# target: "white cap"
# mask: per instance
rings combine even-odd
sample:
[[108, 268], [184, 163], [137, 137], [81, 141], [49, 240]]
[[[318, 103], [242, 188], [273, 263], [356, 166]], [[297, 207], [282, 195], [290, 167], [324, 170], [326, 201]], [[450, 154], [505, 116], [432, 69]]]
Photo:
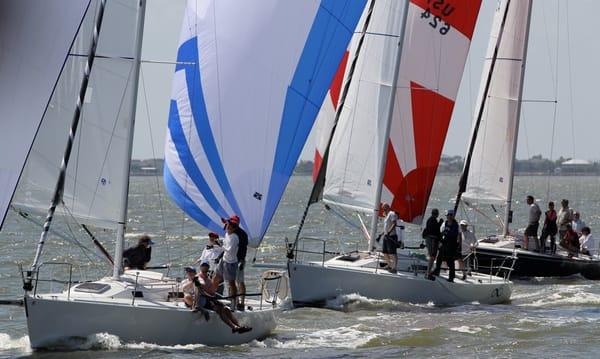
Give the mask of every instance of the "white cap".
[[469, 225], [467, 221], [463, 219], [463, 220], [460, 221], [459, 224], [462, 225], [468, 226]]

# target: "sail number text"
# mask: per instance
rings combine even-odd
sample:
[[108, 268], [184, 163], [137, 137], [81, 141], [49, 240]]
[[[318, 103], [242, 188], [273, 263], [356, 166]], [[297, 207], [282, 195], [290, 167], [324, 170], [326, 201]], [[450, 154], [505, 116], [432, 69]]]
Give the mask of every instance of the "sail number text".
[[[421, 19], [429, 19], [428, 24], [433, 28], [438, 30], [441, 35], [446, 35], [450, 31], [451, 27], [449, 23], [443, 20], [451, 15], [454, 10], [455, 10], [454, 6], [448, 3], [444, 0], [428, 0], [427, 2], [429, 6], [426, 10], [421, 13]], [[431, 11], [432, 7], [435, 11], [441, 15], [434, 15]]]

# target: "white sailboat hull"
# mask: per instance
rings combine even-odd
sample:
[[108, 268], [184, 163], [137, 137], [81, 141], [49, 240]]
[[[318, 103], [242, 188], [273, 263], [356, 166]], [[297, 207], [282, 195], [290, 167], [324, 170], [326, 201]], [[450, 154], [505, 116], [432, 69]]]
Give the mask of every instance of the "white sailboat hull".
[[199, 344], [211, 346], [236, 345], [266, 337], [276, 326], [276, 314], [278, 310], [269, 305], [261, 307], [258, 301], [247, 300], [247, 304], [253, 306], [253, 310], [233, 313], [241, 325], [252, 327], [251, 331], [242, 334], [234, 333], [219, 317], [215, 312], [209, 310], [209, 321], [200, 312], [194, 313], [180, 301], [166, 301], [167, 293], [173, 288], [171, 284], [138, 284], [137, 291], [143, 293], [144, 297], [133, 299], [134, 285], [125, 281], [116, 281], [106, 278], [93, 283], [110, 286], [109, 290], [101, 294], [77, 292], [77, 285], [62, 293], [24, 296], [30, 342], [33, 349], [70, 345], [73, 338], [83, 338], [100, 333], [107, 333], [117, 336], [123, 342], [142, 342], [163, 345], [176, 345]]
[[477, 274], [470, 276], [464, 281], [459, 278], [463, 275], [457, 270], [457, 277], [452, 284], [445, 277], [441, 276], [434, 281], [429, 280], [424, 277], [424, 273], [400, 272], [393, 274], [383, 270], [377, 271], [373, 268], [355, 266], [351, 264], [346, 266], [317, 263], [296, 263], [290, 262], [288, 266], [291, 294], [295, 305], [321, 305], [325, 301], [341, 295], [356, 293], [372, 299], [389, 299], [412, 303], [433, 303], [437, 305], [449, 305], [474, 302], [478, 302], [482, 304], [495, 304], [509, 302], [513, 284], [500, 278]]

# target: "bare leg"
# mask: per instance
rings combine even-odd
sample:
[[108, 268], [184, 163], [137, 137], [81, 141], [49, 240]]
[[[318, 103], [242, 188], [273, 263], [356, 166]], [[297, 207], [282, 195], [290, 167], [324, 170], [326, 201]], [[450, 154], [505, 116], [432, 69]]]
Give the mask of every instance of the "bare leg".
[[241, 295], [237, 298], [239, 298], [239, 305], [243, 308], [245, 305], [245, 299], [246, 289], [245, 282], [238, 282], [239, 294]]
[[391, 265], [390, 266], [393, 271], [396, 271], [397, 269], [397, 255], [393, 254], [390, 254], [389, 257], [390, 257], [390, 261]]
[[184, 303], [189, 307], [193, 307], [193, 302], [194, 300], [192, 296], [186, 293], [183, 299]]
[[225, 307], [221, 305], [215, 305], [214, 308], [215, 311], [219, 316], [223, 322], [231, 328], [234, 329], [239, 328], [239, 324], [236, 319], [232, 316], [231, 312]]
[[529, 250], [529, 239], [527, 235], [524, 235], [523, 238], [523, 246], [525, 250]]
[[235, 304], [237, 300], [237, 287], [234, 279], [230, 281], [227, 281], [228, 285], [228, 296], [231, 297], [231, 304], [232, 310], [235, 310]]

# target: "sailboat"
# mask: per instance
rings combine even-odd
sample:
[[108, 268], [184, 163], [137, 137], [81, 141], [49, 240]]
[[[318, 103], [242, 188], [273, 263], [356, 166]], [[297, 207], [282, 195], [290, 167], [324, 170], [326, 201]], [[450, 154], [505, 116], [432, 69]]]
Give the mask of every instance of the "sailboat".
[[[374, 246], [381, 203], [386, 201], [404, 222], [421, 223], [432, 187], [479, 9], [480, 1], [449, 1], [441, 2], [372, 0], [362, 17], [349, 50], [348, 59], [340, 62], [345, 80], [341, 90], [339, 81], [333, 81], [329, 96], [322, 108], [319, 120], [322, 128], [331, 129], [327, 147], [319, 140], [316, 154], [318, 169], [309, 205], [321, 201], [329, 208], [334, 207], [372, 215], [371, 229], [363, 229], [369, 242], [367, 251], [345, 252], [326, 260], [326, 240], [299, 236], [309, 208], [305, 212], [295, 241], [288, 246], [288, 273], [294, 305], [319, 305], [339, 295], [355, 293], [371, 298], [448, 305], [468, 302], [501, 303], [509, 300], [513, 285], [505, 278], [477, 275], [449, 283], [444, 274], [434, 281], [428, 280], [419, 260], [407, 255], [402, 256], [398, 274], [379, 269], [380, 255], [370, 250]], [[320, 252], [323, 257], [318, 261], [303, 261], [301, 255]]]
[[552, 254], [535, 252], [535, 241], [531, 240], [528, 248], [522, 248], [522, 238], [510, 232], [512, 194], [516, 151], [525, 72], [532, 6], [532, 0], [524, 1], [503, 0], [499, 5], [496, 11], [482, 77], [477, 110], [463, 172], [459, 185], [456, 207], [461, 203], [481, 210], [487, 206], [505, 206], [505, 213], [501, 235], [494, 235], [480, 240], [474, 254], [477, 270], [484, 273], [506, 274], [506, 270], [490, 271], [490, 267], [504, 261], [506, 257], [517, 257], [511, 275], [519, 277], [543, 277], [566, 276], [580, 274], [589, 279], [600, 279], [600, 260], [584, 255], [572, 257], [559, 246], [556, 254]]
[[[31, 346], [35, 349], [59, 345], [65, 341], [104, 332], [118, 336], [123, 341], [170, 345], [183, 344], [234, 345], [265, 337], [276, 327], [276, 301], [258, 298], [247, 311], [233, 313], [240, 323], [253, 329], [246, 333], [235, 333], [212, 311], [194, 313], [177, 299], [181, 294], [180, 281], [152, 270], [124, 270], [122, 263], [124, 235], [126, 231], [129, 176], [146, 1], [142, 0], [59, 0], [40, 4], [27, 1], [2, 1], [1, 8], [0, 40], [3, 50], [0, 56], [2, 129], [0, 142], [5, 154], [0, 161], [0, 177], [5, 189], [0, 202], [3, 219], [10, 205], [22, 213], [47, 213], [32, 265], [23, 272], [24, 303]], [[219, 218], [237, 214], [250, 235], [250, 246], [259, 246], [311, 127], [337, 67], [364, 7], [364, 1], [321, 1], [285, 3], [276, 0], [230, 1], [187, 1], [174, 77], [166, 149], [165, 185], [174, 202], [194, 219], [212, 230], [223, 233]], [[115, 253], [113, 257], [94, 239], [104, 258], [113, 264], [113, 275], [93, 281], [73, 281], [73, 264], [42, 260], [44, 246], [50, 239], [52, 219], [63, 212], [91, 235], [93, 228], [116, 229]], [[68, 277], [64, 290], [42, 293], [40, 287], [50, 268], [59, 266]], [[23, 195], [12, 198], [18, 183]]]

